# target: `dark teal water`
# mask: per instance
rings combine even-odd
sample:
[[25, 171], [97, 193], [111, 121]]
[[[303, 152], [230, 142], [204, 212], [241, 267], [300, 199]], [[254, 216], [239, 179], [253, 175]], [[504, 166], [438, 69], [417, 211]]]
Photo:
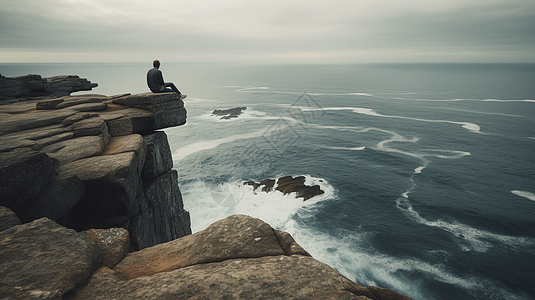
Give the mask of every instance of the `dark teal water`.
[[[201, 230], [214, 221], [236, 213], [252, 215], [268, 222], [275, 228], [287, 231], [311, 254], [361, 285], [377, 285], [398, 291], [416, 299], [535, 299], [535, 287], [535, 64], [395, 64], [373, 65], [270, 65], [248, 64], [163, 64], [161, 68], [167, 81], [173, 81], [188, 97], [185, 102], [189, 117], [186, 125], [167, 130], [186, 208], [192, 213], [193, 231]], [[7, 77], [35, 73], [45, 76], [76, 74], [100, 84], [92, 93], [113, 94], [146, 92], [145, 75], [151, 62], [142, 64], [0, 64], [0, 73]], [[280, 177], [286, 175], [305, 175], [309, 184], [319, 184], [326, 193], [304, 202], [290, 195], [257, 193], [241, 185], [241, 181]], [[210, 115], [213, 110], [244, 106], [248, 109], [238, 119], [222, 120]]]

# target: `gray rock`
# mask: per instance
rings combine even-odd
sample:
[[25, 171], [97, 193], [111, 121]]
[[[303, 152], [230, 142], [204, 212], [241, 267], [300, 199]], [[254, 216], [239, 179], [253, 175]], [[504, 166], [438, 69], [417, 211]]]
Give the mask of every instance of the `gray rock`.
[[66, 118], [62, 121], [62, 125], [66, 127], [75, 123], [82, 120], [94, 117], [96, 117], [100, 116], [96, 113], [80, 112]]
[[76, 106], [83, 104], [88, 104], [101, 103], [106, 100], [107, 100], [107, 96], [101, 95], [83, 95], [79, 96], [71, 96], [60, 98], [64, 100], [56, 106], [55, 105], [55, 109], [60, 109], [69, 107]]
[[23, 76], [10, 78], [0, 78], [0, 99], [11, 99], [15, 98], [20, 99], [24, 97], [29, 97], [31, 98], [45, 96], [53, 98], [70, 95], [72, 92], [83, 91], [87, 91], [98, 86], [96, 83], [92, 83], [86, 79], [73, 75], [43, 78], [39, 75], [27, 75]]
[[47, 153], [51, 157], [57, 159], [62, 164], [64, 164], [93, 156], [100, 155], [106, 146], [103, 136], [84, 136], [82, 137], [74, 138], [49, 145], [41, 149], [42, 152]]
[[16, 132], [28, 129], [42, 127], [50, 125], [59, 124], [66, 118], [76, 113], [76, 111], [68, 110], [48, 110], [44, 111], [37, 111], [33, 113], [18, 115], [13, 115], [5, 116], [4, 114], [0, 120], [0, 135], [4, 135], [9, 133]]
[[84, 234], [65, 228], [46, 218], [42, 218], [26, 224], [15, 226], [0, 232], [0, 293], [3, 299], [62, 299], [62, 296], [85, 283], [97, 267], [100, 260], [100, 251], [97, 245]]
[[58, 98], [54, 99], [50, 99], [42, 100], [36, 103], [36, 109], [39, 110], [51, 109], [55, 109], [57, 105], [63, 102], [65, 100], [62, 98]]
[[85, 194], [85, 187], [81, 180], [76, 176], [73, 176], [65, 178], [56, 178], [56, 180], [42, 189], [39, 194], [20, 206], [16, 208], [17, 214], [24, 223], [29, 222], [44, 217], [58, 221], [62, 217], [67, 214], [78, 201], [80, 201]]
[[12, 208], [22, 204], [38, 194], [40, 190], [54, 180], [56, 173], [56, 162], [46, 154], [37, 152], [27, 148], [19, 148], [9, 152], [0, 152], [0, 205]]
[[111, 155], [96, 156], [78, 160], [64, 164], [60, 168], [59, 179], [76, 175], [83, 181], [86, 188], [86, 196], [73, 208], [72, 217], [74, 223], [70, 223], [69, 227], [84, 230], [91, 227], [102, 228], [112, 227], [129, 219], [138, 213], [138, 198], [143, 197], [142, 184], [139, 175], [139, 159], [134, 151]]
[[147, 180], [163, 174], [172, 169], [173, 165], [171, 150], [168, 141], [167, 136], [164, 132], [160, 131], [153, 134], [147, 135], [143, 137], [147, 146], [147, 152], [144, 166], [142, 172], [142, 179]]
[[2, 231], [10, 228], [21, 223], [20, 219], [17, 216], [12, 210], [6, 207], [2, 206], [0, 206], [0, 231]]
[[[120, 278], [127, 280], [143, 276], [150, 276], [157, 273], [170, 271], [194, 265], [220, 261], [237, 258], [248, 258], [281, 255], [285, 254], [271, 226], [261, 220], [242, 215], [233, 215], [223, 220], [217, 221], [204, 230], [167, 243], [161, 244], [132, 253], [121, 261], [114, 269]], [[153, 257], [158, 257], [157, 261]]]
[[245, 216], [236, 215], [216, 222], [203, 231], [167, 243], [161, 244], [132, 253], [126, 257], [112, 269], [104, 267], [95, 272], [87, 285], [74, 292], [72, 299], [113, 299], [117, 298], [134, 299], [152, 298], [157, 299], [335, 299], [386, 300], [409, 300], [409, 298], [396, 292], [375, 287], [365, 288], [353, 282], [330, 267], [312, 258], [304, 250], [290, 251], [286, 255], [283, 249], [300, 248], [289, 234], [275, 231], [267, 224], [260, 220]]
[[102, 255], [102, 265], [109, 268], [113, 268], [118, 262], [122, 260], [124, 256], [128, 254], [130, 244], [130, 240], [128, 231], [122, 228], [111, 228], [107, 229], [90, 229], [85, 232], [89, 238], [95, 242], [100, 248]]
[[152, 124], [150, 125], [150, 129], [160, 129], [168, 127], [176, 126], [185, 124], [187, 115], [186, 109], [184, 107], [184, 103], [176, 93], [172, 92], [173, 93], [149, 93], [137, 94], [113, 100], [113, 103], [146, 110], [153, 112]]
[[110, 138], [110, 140], [108, 144], [102, 153], [102, 155], [112, 155], [127, 152], [134, 151], [138, 159], [138, 163], [137, 164], [138, 168], [137, 172], [141, 175], [141, 169], [144, 165], [146, 157], [146, 144], [144, 139], [141, 135], [137, 134], [132, 134], [130, 135], [115, 137]]
[[[151, 124], [153, 123], [153, 114], [150, 112], [142, 109], [132, 108], [127, 108], [122, 105], [122, 109], [116, 110], [106, 111], [99, 114], [106, 122], [111, 136], [121, 136], [141, 132], [146, 129], [149, 129]], [[113, 108], [117, 109], [117, 107]]]
[[132, 234], [132, 250], [138, 250], [153, 246], [161, 243], [168, 242], [187, 235], [191, 234], [189, 213], [184, 210], [182, 196], [178, 186], [178, 175], [176, 170], [172, 170], [158, 177], [145, 184], [144, 194], [146, 198], [140, 199], [139, 206], [141, 213], [130, 220], [128, 229]]
[[75, 137], [94, 135], [99, 135], [103, 133], [108, 131], [107, 125], [104, 119], [97, 117], [92, 118], [84, 119], [74, 123], [71, 129], [74, 133]]
[[81, 104], [69, 107], [70, 110], [78, 111], [79, 112], [102, 111], [106, 110], [108, 106], [107, 105], [106, 103], [84, 103], [86, 104]]

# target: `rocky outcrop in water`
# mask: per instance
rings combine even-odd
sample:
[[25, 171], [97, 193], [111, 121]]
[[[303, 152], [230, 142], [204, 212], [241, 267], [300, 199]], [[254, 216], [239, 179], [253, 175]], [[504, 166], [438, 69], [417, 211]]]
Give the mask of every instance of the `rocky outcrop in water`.
[[27, 224], [17, 225], [0, 232], [0, 293], [4, 299], [223, 299], [316, 299], [405, 300], [409, 298], [393, 291], [376, 287], [362, 287], [343, 276], [335, 270], [311, 257], [288, 233], [276, 230], [261, 220], [241, 215], [234, 215], [214, 223], [204, 230], [172, 241], [127, 254], [128, 233], [123, 229], [92, 230], [80, 232], [65, 228], [44, 217]]
[[115, 96], [93, 95], [65, 96], [57, 98], [31, 100], [0, 106], [0, 205], [11, 208], [24, 223], [44, 217], [50, 218], [60, 224], [80, 231], [95, 228], [123, 227], [130, 231], [132, 249], [140, 249], [172, 240], [191, 233], [189, 214], [184, 208], [175, 170], [172, 170], [172, 160], [166, 133], [157, 130], [186, 123], [186, 112], [183, 102], [176, 93], [145, 93], [134, 95], [125, 94]]
[[[281, 177], [276, 181], [273, 179], [266, 179], [258, 183], [253, 181], [249, 181], [242, 183], [245, 185], [252, 185], [255, 192], [260, 186], [262, 192], [270, 192], [274, 189], [286, 195], [286, 194], [295, 193], [296, 198], [301, 198], [305, 201], [317, 195], [324, 194], [324, 191], [320, 189], [320, 186], [318, 185], [311, 186], [305, 185], [306, 178], [303, 176], [291, 177], [293, 176], [285, 176]], [[275, 188], [275, 184], [277, 184]]]
[[231, 119], [232, 118], [237, 118], [240, 114], [241, 116], [242, 111], [247, 109], [247, 107], [235, 107], [237, 108], [225, 109], [221, 109], [223, 110], [217, 109], [212, 112], [212, 115], [219, 116], [221, 120]]

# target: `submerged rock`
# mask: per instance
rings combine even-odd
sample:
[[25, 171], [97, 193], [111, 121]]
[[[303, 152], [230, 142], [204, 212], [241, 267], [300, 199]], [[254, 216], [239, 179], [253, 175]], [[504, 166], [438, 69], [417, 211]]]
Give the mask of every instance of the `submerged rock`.
[[[320, 185], [309, 186], [305, 185], [305, 177], [301, 176], [293, 177], [291, 176], [280, 177], [276, 182], [277, 186], [274, 189], [281, 192], [285, 195], [295, 192], [297, 198], [303, 198], [304, 201], [309, 199], [317, 195], [324, 194], [324, 191], [320, 189]], [[271, 192], [275, 184], [275, 179], [266, 179], [258, 183], [253, 181], [249, 181], [242, 183], [245, 185], [249, 185], [253, 186], [253, 191], [262, 186], [262, 191], [267, 192]]]
[[212, 112], [212, 115], [219, 116], [221, 116], [221, 120], [227, 119], [236, 118], [240, 115], [241, 115], [242, 111], [247, 109], [247, 107], [235, 107], [237, 108], [225, 109], [221, 110], [217, 109]]

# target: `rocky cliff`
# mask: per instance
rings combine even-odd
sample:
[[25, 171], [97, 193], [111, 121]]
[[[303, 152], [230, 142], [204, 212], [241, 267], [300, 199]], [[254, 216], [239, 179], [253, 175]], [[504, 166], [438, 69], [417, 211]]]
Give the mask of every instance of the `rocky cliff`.
[[[0, 299], [342, 299], [380, 300], [409, 298], [387, 289], [360, 286], [326, 265], [314, 259], [286, 233], [274, 229], [263, 221], [246, 216], [236, 215], [214, 223], [203, 231], [191, 235], [189, 213], [184, 210], [166, 134], [157, 130], [186, 123], [186, 112], [183, 101], [174, 93], [105, 96], [101, 95], [87, 95], [75, 96], [56, 94], [48, 87], [48, 96], [34, 95], [12, 93], [0, 108]], [[304, 190], [301, 178], [280, 178], [278, 187], [289, 192]], [[274, 180], [268, 180], [257, 185], [274, 186]], [[15, 84], [10, 78], [8, 89]], [[5, 89], [0, 80], [0, 93]], [[66, 77], [78, 81], [77, 77]]]
[[[42, 79], [37, 74], [14, 78], [1, 78], [0, 90], [3, 94], [22, 101], [6, 105], [0, 105], [0, 204], [13, 210], [24, 223], [43, 217], [47, 217], [66, 227], [81, 231], [91, 228], [123, 227], [130, 232], [132, 250], [137, 250], [175, 239], [191, 233], [189, 215], [184, 209], [177, 181], [177, 173], [172, 168], [172, 158], [166, 134], [158, 129], [181, 125], [186, 122], [186, 112], [183, 102], [176, 93], [149, 93], [133, 95], [126, 94], [109, 97], [102, 95], [92, 95], [28, 98], [28, 91], [38, 90], [34, 85], [50, 83], [44, 90], [51, 95], [63, 95], [66, 91], [85, 90], [96, 85], [76, 76], [66, 76]], [[30, 87], [25, 89], [21, 88], [17, 91], [13, 86]], [[62, 78], [61, 84], [51, 84]]]

